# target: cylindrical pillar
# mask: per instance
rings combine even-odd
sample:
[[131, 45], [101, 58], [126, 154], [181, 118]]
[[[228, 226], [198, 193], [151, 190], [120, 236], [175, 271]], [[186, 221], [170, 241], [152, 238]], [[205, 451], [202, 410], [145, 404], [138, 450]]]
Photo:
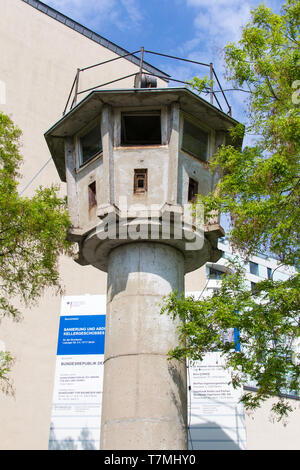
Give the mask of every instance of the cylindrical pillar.
[[178, 345], [176, 328], [177, 324], [169, 316], [159, 314], [163, 297], [173, 291], [184, 292], [184, 258], [181, 252], [170, 246], [159, 243], [147, 242], [140, 242], [119, 246], [110, 253], [108, 262], [107, 315], [103, 395], [101, 427], [101, 449], [152, 449], [187, 449], [187, 402], [186, 367], [184, 362], [167, 359], [168, 351]]

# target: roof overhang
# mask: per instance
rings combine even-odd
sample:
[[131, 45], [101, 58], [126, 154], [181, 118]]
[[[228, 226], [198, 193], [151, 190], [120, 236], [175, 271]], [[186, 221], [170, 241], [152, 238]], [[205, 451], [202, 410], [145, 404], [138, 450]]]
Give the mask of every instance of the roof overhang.
[[98, 90], [93, 91], [57, 122], [45, 133], [45, 138], [60, 177], [62, 181], [66, 181], [64, 147], [64, 139], [73, 136], [95, 118], [101, 114], [103, 106], [108, 105], [115, 107], [133, 107], [158, 106], [169, 105], [173, 103], [179, 103], [180, 109], [192, 115], [213, 129], [220, 131], [227, 131], [239, 123], [230, 116], [220, 110], [187, 88], [142, 88], [140, 89]]

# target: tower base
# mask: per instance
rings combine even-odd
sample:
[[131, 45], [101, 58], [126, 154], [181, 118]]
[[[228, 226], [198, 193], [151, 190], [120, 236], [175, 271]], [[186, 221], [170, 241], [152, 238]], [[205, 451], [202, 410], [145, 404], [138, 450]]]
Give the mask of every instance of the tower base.
[[103, 400], [101, 427], [101, 449], [110, 450], [134, 449], [160, 450], [187, 449], [187, 402], [186, 363], [167, 359], [168, 351], [178, 345], [177, 329], [178, 323], [168, 316], [160, 314], [163, 297], [175, 290], [182, 293], [184, 289], [184, 258], [182, 253], [175, 248], [164, 244], [147, 242], [143, 242], [121, 245], [110, 252], [108, 262], [107, 313]]

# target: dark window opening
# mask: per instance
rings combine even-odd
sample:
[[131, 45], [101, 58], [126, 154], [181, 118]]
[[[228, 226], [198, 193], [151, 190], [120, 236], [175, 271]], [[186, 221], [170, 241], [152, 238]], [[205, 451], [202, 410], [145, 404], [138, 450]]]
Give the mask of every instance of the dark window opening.
[[249, 265], [250, 269], [250, 273], [254, 275], [257, 275], [257, 277], [259, 273], [258, 272], [258, 264], [253, 262], [250, 262]]
[[251, 281], [251, 291], [254, 292], [255, 290], [256, 283]]
[[161, 118], [160, 113], [156, 112], [151, 113], [122, 113], [121, 132], [121, 145], [137, 145], [135, 146], [144, 145], [148, 145], [161, 144]]
[[81, 161], [80, 164], [83, 165], [102, 151], [102, 147], [101, 132], [100, 126], [99, 124], [93, 128], [80, 138]]
[[271, 268], [267, 267], [267, 274], [268, 280], [271, 280], [273, 275], [272, 270]]
[[183, 133], [182, 142], [182, 149], [187, 152], [198, 158], [199, 160], [203, 161], [207, 161], [208, 139], [208, 133], [204, 131], [194, 124], [188, 120], [184, 119]]
[[135, 169], [134, 172], [134, 194], [143, 194], [147, 191], [148, 181], [147, 183], [148, 175], [148, 170], [146, 169]]
[[208, 278], [214, 280], [221, 280], [223, 275], [224, 275], [224, 272], [214, 268], [209, 267], [208, 270]]
[[89, 210], [93, 208], [93, 207], [97, 205], [96, 190], [96, 182], [92, 182], [88, 187], [88, 194], [89, 206]]
[[188, 196], [188, 202], [196, 202], [198, 191], [198, 182], [191, 178], [189, 178]]

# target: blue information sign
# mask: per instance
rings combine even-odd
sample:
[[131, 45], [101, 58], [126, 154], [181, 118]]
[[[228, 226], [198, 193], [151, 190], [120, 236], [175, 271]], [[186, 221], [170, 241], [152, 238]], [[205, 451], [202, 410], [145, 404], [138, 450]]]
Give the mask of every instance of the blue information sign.
[[58, 342], [57, 355], [73, 355], [96, 354], [104, 354], [105, 330], [105, 315], [77, 315], [73, 316], [61, 316], [60, 321]]

